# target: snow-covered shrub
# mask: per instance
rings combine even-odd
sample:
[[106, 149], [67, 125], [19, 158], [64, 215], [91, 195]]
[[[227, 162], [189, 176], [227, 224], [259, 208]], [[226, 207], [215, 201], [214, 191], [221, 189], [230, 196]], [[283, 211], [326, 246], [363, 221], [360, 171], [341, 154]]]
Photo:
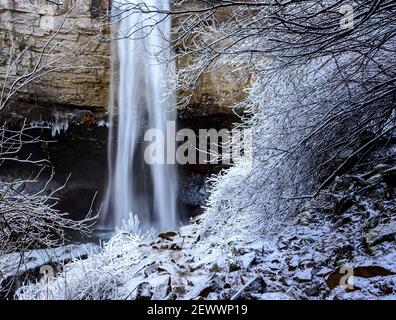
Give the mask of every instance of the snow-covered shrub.
[[[363, 102], [372, 98], [368, 92], [374, 84], [365, 83], [368, 77], [375, 85], [381, 84], [381, 76], [376, 77], [378, 70], [369, 68], [351, 79], [351, 83], [343, 83], [335, 71], [337, 63], [324, 59], [313, 59], [304, 66], [303, 72], [297, 67], [290, 67], [277, 74], [264, 73], [258, 75], [243, 106], [252, 116], [244, 123], [251, 128], [253, 135], [253, 160], [248, 158], [212, 179], [213, 188], [207, 206], [204, 225], [207, 234], [227, 233], [223, 237], [228, 240], [230, 235], [254, 234], [258, 235], [274, 231], [295, 212], [295, 208], [305, 199], [314, 196], [335, 177], [343, 172], [343, 167], [360, 159], [371, 145], [394, 129], [395, 123], [392, 113], [393, 106], [391, 96], [381, 100], [381, 104]], [[346, 55], [340, 59], [344, 65], [352, 64], [353, 56]], [[382, 61], [392, 61], [393, 57], [384, 55]], [[352, 97], [347, 95], [348, 90], [353, 91]], [[253, 167], [246, 175], [246, 168]]]
[[54, 189], [51, 185], [53, 174], [52, 167], [48, 160], [36, 160], [30, 155], [22, 158], [20, 150], [29, 144], [39, 143], [42, 141], [31, 133], [34, 128], [24, 126], [20, 129], [11, 129], [4, 126], [0, 126], [0, 165], [12, 163], [22, 164], [29, 167], [32, 173], [30, 177], [22, 178], [4, 177], [0, 178], [0, 257], [8, 257], [19, 262], [11, 265], [7, 258], [0, 260], [0, 295], [9, 298], [17, 285], [22, 280], [23, 270], [27, 269], [30, 261], [29, 251], [35, 249], [51, 249], [65, 243], [67, 231], [79, 232], [86, 235], [90, 233], [97, 218], [90, 209], [84, 219], [76, 221], [70, 218], [67, 213], [59, 211], [56, 207], [58, 203], [58, 193], [64, 186]]
[[[31, 133], [34, 128], [24, 126], [20, 129], [11, 129], [5, 126], [0, 126], [0, 166], [6, 163], [14, 163], [28, 165], [32, 172], [30, 177], [17, 179], [2, 177], [0, 181], [0, 256], [12, 253], [18, 253], [21, 257], [21, 264], [24, 260], [23, 255], [28, 250], [38, 248], [52, 248], [65, 242], [65, 233], [69, 230], [85, 233], [89, 233], [96, 218], [91, 212], [87, 212], [86, 219], [75, 221], [69, 218], [67, 213], [61, 212], [56, 208], [58, 201], [57, 193], [62, 187], [55, 190], [50, 187], [53, 175], [52, 166], [47, 159], [34, 159], [29, 155], [24, 157], [19, 153], [26, 145], [39, 143], [42, 141]], [[1, 272], [0, 272], [0, 290], [4, 280]], [[48, 171], [52, 174], [48, 177]], [[0, 271], [2, 267], [0, 262]]]
[[[25, 120], [19, 128], [15, 129], [15, 124], [0, 123], [0, 166], [11, 162], [32, 168], [30, 177], [24, 178], [7, 179], [3, 176], [0, 180], [0, 256], [10, 254], [19, 254], [20, 262], [14, 273], [16, 275], [25, 262], [25, 251], [37, 248], [52, 248], [65, 242], [65, 235], [68, 230], [85, 233], [89, 233], [97, 217], [88, 212], [86, 218], [79, 221], [71, 220], [67, 213], [61, 212], [56, 208], [58, 201], [58, 192], [62, 187], [54, 191], [51, 184], [54, 173], [51, 163], [46, 159], [36, 159], [31, 155], [24, 156], [22, 151], [27, 145], [44, 143], [41, 139], [34, 135], [38, 128], [49, 130], [50, 128], [38, 125], [27, 126]], [[58, 36], [70, 14], [77, 5], [77, 1], [62, 18], [57, 29], [42, 40], [42, 45], [33, 49], [28, 41], [23, 40], [23, 45], [20, 45], [20, 34], [11, 31], [4, 35], [4, 41], [0, 48], [2, 71], [0, 75], [0, 106], [1, 118], [4, 123], [4, 114], [11, 112], [8, 108], [21, 91], [29, 85], [54, 71], [76, 69], [67, 63], [61, 54], [51, 58], [51, 53], [59, 46], [60, 40]], [[0, 293], [8, 295], [15, 279], [4, 276], [4, 266], [0, 261]], [[23, 60], [30, 61], [25, 66]], [[5, 31], [2, 20], [1, 28]]]
[[52, 279], [44, 279], [36, 283], [32, 283], [22, 287], [17, 291], [16, 296], [19, 299], [38, 299], [42, 300], [51, 299], [59, 300], [104, 299], [118, 299], [127, 295], [125, 283], [132, 279], [137, 272], [141, 271], [140, 268], [135, 268], [141, 261], [141, 257], [137, 249], [143, 242], [151, 239], [153, 235], [153, 231], [141, 233], [139, 229], [140, 222], [137, 217], [130, 214], [129, 219], [123, 223], [122, 227], [118, 229], [110, 241], [104, 244], [103, 248], [100, 253], [87, 252], [88, 258], [83, 260], [78, 259], [64, 266], [63, 270]]
[[[390, 0], [375, 4], [363, 1], [348, 9], [352, 10], [349, 16], [353, 23], [349, 25], [343, 24], [345, 17], [339, 1], [333, 0], [318, 1], [255, 3], [231, 3], [219, 0], [215, 6], [202, 4], [205, 9], [198, 11], [192, 10], [186, 19], [174, 12], [180, 19], [175, 34], [175, 42], [185, 50], [179, 50], [179, 59], [190, 57], [191, 64], [179, 70], [174, 85], [179, 90], [194, 88], [203, 73], [209, 70], [234, 67], [234, 73], [249, 74], [252, 78], [252, 85], [248, 90], [248, 98], [240, 104], [251, 116], [244, 122], [253, 132], [253, 160], [252, 169], [248, 175], [242, 173], [249, 164], [243, 161], [213, 179], [213, 188], [207, 207], [203, 229], [206, 235], [222, 236], [227, 241], [235, 235], [258, 235], [274, 231], [295, 212], [295, 208], [305, 199], [314, 197], [337, 176], [352, 164], [363, 159], [368, 149], [395, 130], [395, 54], [396, 40], [394, 36], [396, 28], [395, 7]], [[188, 40], [193, 34], [195, 41]], [[184, 98], [180, 103], [187, 104]]]

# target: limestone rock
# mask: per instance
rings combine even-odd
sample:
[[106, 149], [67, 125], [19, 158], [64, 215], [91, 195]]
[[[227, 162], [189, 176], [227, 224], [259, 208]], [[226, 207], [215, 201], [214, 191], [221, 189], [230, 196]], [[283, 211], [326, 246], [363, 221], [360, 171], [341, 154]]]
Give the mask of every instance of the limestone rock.
[[[65, 15], [72, 8], [71, 1], [64, 1], [62, 5], [57, 5], [53, 2], [44, 0], [29, 1], [25, 0], [2, 0], [0, 15], [0, 75], [5, 73], [11, 37], [19, 51], [29, 48], [13, 72], [13, 76], [22, 75], [32, 62], [37, 60], [39, 53], [50, 37], [61, 27], [59, 33], [54, 40], [56, 44], [48, 58], [57, 61], [56, 69], [28, 85], [19, 92], [18, 97], [26, 101], [58, 105], [69, 105], [101, 111], [107, 110], [110, 76], [110, 31], [108, 27], [104, 27], [100, 15], [106, 12], [107, 1], [80, 0], [77, 5], [69, 14], [68, 18], [61, 24]], [[190, 105], [182, 113], [186, 115], [194, 115], [233, 114], [233, 110], [229, 106], [241, 101], [245, 94], [243, 89], [249, 84], [250, 78], [241, 79], [241, 75], [233, 74], [231, 69], [223, 72], [208, 72], [204, 74], [192, 98]], [[179, 61], [181, 67], [188, 62]], [[239, 90], [234, 90], [237, 81]], [[0, 77], [0, 86], [3, 81]]]

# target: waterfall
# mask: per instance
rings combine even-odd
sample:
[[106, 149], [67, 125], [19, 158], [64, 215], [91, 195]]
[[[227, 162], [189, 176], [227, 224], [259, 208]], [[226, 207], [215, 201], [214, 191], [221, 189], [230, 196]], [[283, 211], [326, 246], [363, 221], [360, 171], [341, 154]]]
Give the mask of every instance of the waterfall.
[[[166, 141], [166, 134], [167, 122], [176, 120], [176, 113], [172, 99], [164, 100], [164, 90], [162, 84], [166, 76], [169, 67], [175, 67], [168, 63], [163, 63], [170, 58], [169, 40], [171, 21], [160, 14], [150, 13], [143, 13], [138, 10], [130, 11], [117, 15], [117, 21], [112, 28], [117, 28], [118, 39], [113, 41], [112, 57], [116, 57], [113, 63], [109, 110], [110, 122], [109, 145], [109, 178], [101, 221], [101, 226], [107, 228], [113, 228], [121, 225], [123, 219], [127, 218], [130, 212], [137, 215], [144, 225], [153, 226], [157, 229], [162, 230], [176, 227], [176, 219], [177, 173], [175, 164], [159, 164], [149, 165], [143, 160], [144, 149], [147, 145], [143, 138], [146, 130], [152, 128], [158, 129], [163, 133]], [[157, 0], [146, 0], [145, 4], [150, 8], [157, 8], [161, 10], [169, 10], [169, 1]], [[117, 0], [118, 11], [133, 7], [134, 0]]]

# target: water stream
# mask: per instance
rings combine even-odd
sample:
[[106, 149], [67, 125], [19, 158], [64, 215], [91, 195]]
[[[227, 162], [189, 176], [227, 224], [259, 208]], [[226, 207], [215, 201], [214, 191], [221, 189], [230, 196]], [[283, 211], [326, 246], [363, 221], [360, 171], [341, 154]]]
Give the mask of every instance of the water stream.
[[[110, 229], [121, 225], [123, 219], [127, 218], [130, 212], [137, 215], [144, 225], [152, 226], [160, 230], [176, 227], [177, 218], [176, 208], [177, 188], [177, 169], [175, 165], [163, 164], [148, 165], [144, 160], [144, 149], [147, 145], [143, 138], [146, 130], [152, 128], [160, 129], [166, 137], [167, 121], [176, 121], [176, 115], [171, 99], [164, 100], [163, 80], [167, 77], [168, 68], [174, 67], [169, 63], [163, 63], [171, 57], [168, 37], [170, 33], [171, 21], [160, 14], [134, 13], [122, 13], [117, 17], [118, 22], [115, 26], [119, 39], [113, 41], [113, 75], [109, 110], [111, 126], [109, 136], [109, 178], [101, 220], [101, 227]], [[147, 6], [165, 10], [169, 9], [169, 2], [161, 0], [146, 0]], [[117, 5], [125, 9], [134, 0], [118, 0]]]

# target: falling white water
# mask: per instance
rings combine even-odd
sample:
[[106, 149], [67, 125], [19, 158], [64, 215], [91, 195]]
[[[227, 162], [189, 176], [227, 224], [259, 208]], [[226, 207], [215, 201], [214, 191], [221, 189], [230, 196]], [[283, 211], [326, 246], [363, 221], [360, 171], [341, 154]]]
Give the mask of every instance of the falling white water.
[[[174, 101], [164, 100], [164, 92], [162, 84], [167, 74], [167, 68], [174, 67], [164, 61], [170, 59], [171, 53], [169, 47], [169, 37], [171, 25], [170, 19], [166, 18], [162, 14], [148, 13], [143, 13], [137, 10], [117, 15], [118, 22], [116, 26], [119, 39], [113, 42], [113, 53], [118, 59], [117, 63], [113, 63], [113, 71], [110, 108], [110, 119], [111, 127], [109, 137], [109, 180], [101, 224], [104, 228], [113, 228], [121, 225], [123, 219], [127, 219], [130, 212], [139, 216], [140, 220], [147, 226], [153, 226], [160, 230], [176, 227], [176, 211], [177, 179], [175, 165], [149, 165], [145, 163], [143, 158], [145, 144], [143, 140], [145, 130], [152, 128], [160, 129], [166, 138], [167, 121], [176, 121], [176, 114], [172, 105]], [[162, 10], [169, 10], [169, 1], [157, 0], [146, 0], [145, 4], [150, 8], [156, 8]], [[142, 3], [137, 0], [117, 0], [117, 10], [131, 8], [135, 3]]]

